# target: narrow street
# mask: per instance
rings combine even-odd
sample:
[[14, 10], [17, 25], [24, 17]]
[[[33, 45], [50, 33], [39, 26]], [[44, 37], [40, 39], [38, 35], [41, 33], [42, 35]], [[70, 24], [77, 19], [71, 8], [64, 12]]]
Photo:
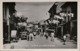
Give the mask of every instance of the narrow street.
[[22, 40], [20, 39], [17, 43], [13, 42], [10, 44], [4, 44], [4, 48], [6, 49], [10, 48], [15, 49], [22, 49], [35, 48], [43, 48], [41, 49], [48, 48], [48, 49], [51, 48], [76, 48], [78, 46], [72, 41], [67, 41], [65, 46], [64, 44], [63, 46], [63, 41], [62, 43], [59, 39], [55, 38], [54, 41], [50, 41], [50, 38], [48, 38], [48, 40], [44, 37], [37, 36], [33, 41]]
[[38, 2], [40, 3], [36, 2], [28, 2], [30, 3], [26, 2], [25, 3], [23, 2], [11, 2], [13, 3], [8, 2], [4, 2], [3, 5], [3, 39], [2, 37], [3, 41], [3, 48], [6, 49], [76, 49], [77, 47], [78, 40], [77, 39], [77, 2]]

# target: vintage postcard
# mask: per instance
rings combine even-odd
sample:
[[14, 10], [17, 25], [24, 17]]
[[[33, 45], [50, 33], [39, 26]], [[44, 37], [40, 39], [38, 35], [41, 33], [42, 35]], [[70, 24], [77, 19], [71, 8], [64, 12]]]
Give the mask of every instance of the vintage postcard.
[[79, 43], [78, 38], [78, 34], [79, 36], [78, 31], [78, 1], [61, 1], [45, 2], [18, 2], [18, 1], [13, 2], [9, 2], [5, 1], [7, 2], [2, 2], [2, 22], [3, 26], [2, 24], [3, 29], [2, 32], [3, 32], [2, 37], [3, 35], [2, 39], [3, 49], [77, 49], [79, 48], [78, 43]]

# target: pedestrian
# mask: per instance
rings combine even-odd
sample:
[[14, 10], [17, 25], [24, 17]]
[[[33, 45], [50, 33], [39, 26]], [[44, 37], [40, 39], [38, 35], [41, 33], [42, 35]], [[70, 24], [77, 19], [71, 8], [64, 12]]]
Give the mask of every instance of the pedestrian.
[[45, 36], [47, 40], [48, 38], [48, 33], [46, 32], [44, 32], [44, 36]]
[[54, 41], [54, 32], [51, 32], [51, 41]]
[[14, 45], [11, 45], [10, 49], [14, 49]]
[[29, 40], [32, 41], [34, 37], [33, 33], [31, 31], [29, 35]]
[[33, 33], [34, 37], [35, 40], [36, 34], [35, 30]]
[[63, 37], [63, 43], [64, 41], [63, 45], [65, 45], [66, 39], [67, 38], [65, 34]]
[[27, 34], [26, 37], [27, 35], [27, 42], [29, 39], [29, 32], [30, 31], [26, 30]]

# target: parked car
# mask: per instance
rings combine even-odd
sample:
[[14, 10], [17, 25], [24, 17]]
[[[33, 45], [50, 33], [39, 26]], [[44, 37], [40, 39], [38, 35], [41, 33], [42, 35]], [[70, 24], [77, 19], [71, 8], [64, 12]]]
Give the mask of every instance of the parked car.
[[27, 39], [27, 32], [20, 32], [21, 34], [21, 41], [23, 39]]

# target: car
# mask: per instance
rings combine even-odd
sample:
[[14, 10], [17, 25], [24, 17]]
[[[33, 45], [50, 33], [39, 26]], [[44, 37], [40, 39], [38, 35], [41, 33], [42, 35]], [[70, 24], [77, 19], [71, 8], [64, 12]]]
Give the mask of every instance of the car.
[[21, 40], [26, 39], [27, 39], [27, 32], [21, 32]]

